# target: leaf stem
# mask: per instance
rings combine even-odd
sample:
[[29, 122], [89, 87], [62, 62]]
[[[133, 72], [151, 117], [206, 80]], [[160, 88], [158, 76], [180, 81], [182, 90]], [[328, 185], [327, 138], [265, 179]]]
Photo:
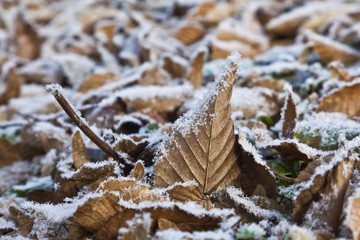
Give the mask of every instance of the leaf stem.
[[113, 149], [105, 142], [90, 129], [88, 125], [87, 125], [70, 105], [69, 103], [62, 94], [59, 89], [57, 89], [53, 88], [51, 92], [52, 94], [72, 121], [77, 125], [84, 134], [88, 137], [103, 151], [108, 155], [119, 162], [120, 163], [125, 164], [121, 158], [119, 156], [114, 149]]
[[295, 180], [295, 178], [288, 177], [277, 172], [273, 171], [276, 176], [283, 179], [287, 181], [294, 182]]

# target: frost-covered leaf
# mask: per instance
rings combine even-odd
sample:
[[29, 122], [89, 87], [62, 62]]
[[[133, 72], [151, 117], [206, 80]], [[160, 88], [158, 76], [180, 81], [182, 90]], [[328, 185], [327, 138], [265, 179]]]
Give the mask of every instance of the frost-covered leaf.
[[239, 59], [239, 54], [233, 54], [223, 72], [217, 78], [216, 84], [209, 94], [197, 108], [176, 121], [168, 138], [163, 141], [156, 156], [154, 169], [155, 171], [155, 186], [164, 187], [171, 185], [177, 182], [183, 182], [194, 180], [200, 185], [204, 193], [210, 193], [220, 186], [224, 186], [230, 184], [234, 184], [239, 176], [241, 171], [237, 164], [235, 144], [235, 138], [232, 121], [230, 117], [231, 113], [229, 102], [232, 92], [232, 85], [235, 80], [237, 68], [236, 64]]
[[319, 113], [312, 113], [311, 115], [307, 115], [302, 121], [298, 121], [295, 131], [295, 136], [301, 143], [305, 143], [315, 148], [323, 150], [333, 150], [338, 148], [339, 142], [339, 137], [341, 134], [345, 134], [346, 139], [350, 140], [354, 138], [360, 134], [359, 130], [360, 124], [357, 122], [349, 119], [346, 115], [338, 113], [329, 113], [321, 112]]
[[134, 108], [135, 110], [150, 109], [157, 111], [172, 111], [177, 107], [190, 95], [192, 91], [192, 87], [187, 85], [183, 86], [138, 86], [122, 90], [116, 93], [128, 106]]
[[284, 106], [282, 112], [283, 123], [282, 132], [282, 136], [285, 138], [293, 138], [296, 125], [297, 113], [296, 109], [296, 105], [292, 90], [290, 87], [288, 90], [287, 88], [287, 93]]
[[264, 189], [267, 197], [274, 198], [278, 195], [276, 189], [276, 184], [274, 176], [270, 169], [267, 166], [265, 162], [257, 151], [254, 146], [249, 143], [243, 135], [239, 134], [238, 145], [239, 150], [238, 161], [239, 166], [241, 170], [241, 174], [238, 180], [242, 190], [247, 194], [251, 196], [260, 184]]
[[210, 199], [206, 198], [206, 197], [202, 191], [201, 187], [200, 187], [195, 184], [186, 184], [186, 183], [183, 185], [176, 185], [167, 190], [167, 192], [169, 195], [171, 200], [177, 201], [180, 202], [185, 202], [192, 201], [196, 202], [200, 205], [207, 209], [211, 208], [213, 205]]
[[106, 83], [114, 81], [115, 78], [117, 77], [115, 73], [111, 72], [106, 72], [108, 73], [100, 74], [95, 74], [89, 77], [88, 79], [84, 80], [78, 90], [80, 92], [84, 93], [98, 88], [106, 84]]
[[[359, 182], [357, 174], [360, 168], [360, 166], [358, 158], [351, 154], [348, 155], [349, 151], [353, 151], [356, 142], [352, 141], [345, 144], [342, 148], [338, 150], [332, 158], [330, 156], [330, 162], [325, 162], [316, 168], [313, 175], [309, 181], [302, 184], [302, 189], [296, 199], [296, 202], [293, 214], [294, 219], [304, 225], [309, 227], [315, 231], [319, 231], [321, 229], [335, 235], [338, 235], [341, 224], [341, 218], [344, 206], [347, 204], [348, 198], [355, 189], [352, 186], [360, 184]], [[350, 236], [341, 236], [345, 238]]]
[[75, 168], [78, 169], [86, 163], [91, 162], [90, 157], [82, 138], [81, 135], [80, 131], [76, 131], [76, 132], [73, 137], [72, 142], [72, 152], [74, 163]]
[[360, 93], [359, 95], [360, 89], [360, 83], [354, 82], [344, 86], [341, 88], [333, 91], [321, 99], [319, 105], [316, 109], [316, 112], [322, 112], [320, 111], [331, 112], [340, 112], [346, 114], [351, 118], [355, 116], [360, 116]]
[[360, 51], [357, 50], [339, 42], [335, 41], [331, 39], [317, 34], [312, 32], [307, 32], [307, 36], [309, 37], [309, 41], [313, 44], [313, 48], [314, 52], [318, 55], [323, 63], [328, 64], [333, 61], [341, 61], [345, 66], [353, 64], [360, 59]]

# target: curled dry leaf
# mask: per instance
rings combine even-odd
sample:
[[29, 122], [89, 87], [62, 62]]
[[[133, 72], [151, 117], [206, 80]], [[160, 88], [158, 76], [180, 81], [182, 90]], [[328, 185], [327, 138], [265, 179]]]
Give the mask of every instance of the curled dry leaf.
[[297, 115], [295, 102], [293, 94], [291, 87], [287, 89], [287, 93], [284, 106], [282, 110], [283, 125], [282, 130], [282, 136], [285, 138], [289, 139], [293, 138], [295, 130], [296, 125], [296, 121]]
[[320, 58], [323, 63], [328, 64], [334, 61], [341, 61], [345, 66], [353, 64], [360, 59], [360, 51], [357, 50], [346, 45], [326, 37], [317, 34], [312, 32], [306, 32], [306, 34], [313, 46], [313, 50]]
[[75, 168], [78, 169], [86, 163], [91, 162], [90, 157], [82, 138], [81, 135], [80, 131], [76, 131], [76, 132], [73, 137], [72, 142], [72, 152], [74, 163]]
[[25, 20], [23, 15], [19, 14], [16, 19], [16, 53], [19, 57], [23, 57], [23, 58], [32, 60], [37, 58], [40, 54], [42, 43], [43, 40], [41, 38], [34, 27], [30, 23]]
[[236, 78], [237, 67], [235, 62], [239, 61], [239, 55], [237, 54], [232, 56], [223, 73], [217, 77], [215, 88], [202, 104], [196, 110], [192, 111], [176, 121], [168, 138], [163, 141], [156, 157], [154, 169], [155, 173], [154, 180], [154, 185], [160, 187], [166, 187], [177, 182], [183, 182], [194, 180], [201, 186], [203, 193], [210, 193], [220, 186], [231, 185], [236, 183], [241, 171], [237, 163], [237, 155], [235, 147], [235, 138], [231, 116], [231, 108], [229, 103], [232, 93], [232, 86]]
[[315, 110], [317, 112], [325, 111], [326, 112], [341, 112], [348, 115], [351, 118], [355, 116], [360, 116], [360, 82], [354, 82], [339, 89], [331, 92], [330, 94], [326, 96], [321, 99], [319, 105]]

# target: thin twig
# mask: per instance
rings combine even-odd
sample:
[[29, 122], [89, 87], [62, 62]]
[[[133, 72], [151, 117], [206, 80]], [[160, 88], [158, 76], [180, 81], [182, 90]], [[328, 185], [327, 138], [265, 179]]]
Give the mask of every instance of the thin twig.
[[295, 178], [288, 177], [279, 173], [278, 173], [274, 171], [273, 171], [276, 176], [283, 179], [287, 181], [294, 182], [295, 180]]
[[103, 151], [108, 155], [119, 162], [120, 163], [125, 164], [123, 161], [116, 152], [115, 150], [114, 150], [105, 142], [91, 130], [88, 126], [75, 111], [70, 105], [69, 103], [64, 97], [60, 91], [60, 85], [59, 87], [55, 87], [51, 88], [51, 92], [52, 94], [70, 118], [80, 129], [83, 133], [87, 136]]

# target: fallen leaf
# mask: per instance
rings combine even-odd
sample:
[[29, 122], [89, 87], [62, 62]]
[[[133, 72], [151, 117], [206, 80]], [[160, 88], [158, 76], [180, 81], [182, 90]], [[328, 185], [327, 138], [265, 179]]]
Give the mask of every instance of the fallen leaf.
[[130, 177], [135, 179], [135, 180], [139, 181], [143, 179], [145, 174], [145, 170], [143, 165], [141, 161], [138, 161], [135, 166], [130, 175]]
[[175, 31], [174, 36], [174, 38], [178, 39], [180, 41], [185, 45], [190, 45], [196, 42], [202, 38], [205, 34], [205, 31], [202, 25], [196, 22], [188, 22]]
[[248, 195], [252, 196], [259, 184], [264, 188], [267, 197], [276, 198], [278, 195], [276, 188], [276, 183], [275, 178], [273, 174], [260, 155], [257, 151], [246, 139], [243, 135], [239, 134], [238, 145], [239, 150], [238, 161], [241, 171], [240, 176], [238, 180], [242, 190]]
[[[351, 194], [354, 190], [353, 186], [359, 183], [357, 176], [353, 174], [358, 172], [360, 168], [359, 160], [352, 160], [351, 156], [346, 157], [340, 148], [335, 154], [324, 170], [320, 170], [325, 166], [318, 166], [319, 171], [315, 170], [315, 175], [311, 178], [309, 187], [306, 187], [302, 189], [296, 199], [293, 215], [293, 219], [297, 222], [312, 229], [316, 232], [320, 230], [327, 231], [323, 234], [333, 234], [334, 236], [338, 236], [344, 204], [347, 202], [346, 196]], [[341, 236], [345, 238], [349, 236]]]
[[5, 80], [6, 83], [6, 87], [3, 92], [0, 92], [0, 104], [6, 104], [11, 98], [16, 97], [19, 95], [21, 86], [22, 85], [22, 81], [21, 77], [17, 74], [14, 68], [11, 68], [9, 71]]
[[154, 111], [172, 111], [182, 103], [186, 98], [186, 97], [192, 93], [192, 86], [183, 86], [138, 86], [125, 89], [117, 93], [120, 98], [125, 102], [127, 106], [131, 107], [138, 111], [145, 109], [151, 109]]
[[119, 205], [118, 207], [117, 203], [119, 199], [114, 195], [110, 193], [106, 193], [98, 197], [91, 198], [77, 209], [73, 216], [69, 218], [69, 220], [81, 226], [90, 231], [95, 232], [103, 226], [109, 219], [117, 214], [119, 210], [118, 211]]
[[[348, 231], [350, 230], [353, 239], [360, 239], [360, 216], [359, 212], [360, 206], [360, 190], [359, 186], [356, 190], [355, 188], [354, 194], [350, 196], [350, 198], [348, 201], [348, 205], [344, 210], [346, 214], [345, 215], [345, 225]], [[341, 234], [344, 235], [346, 234]]]
[[313, 45], [313, 51], [319, 56], [321, 60], [324, 64], [328, 64], [334, 61], [340, 61], [346, 66], [354, 64], [356, 61], [360, 60], [360, 51], [357, 50], [346, 45], [331, 39], [327, 37], [322, 36], [312, 32], [306, 32], [306, 36], [310, 39], [309, 40]]
[[225, 68], [224, 72], [217, 77], [215, 88], [198, 109], [187, 114], [183, 117], [177, 120], [173, 126], [169, 137], [162, 142], [160, 149], [155, 159], [155, 164], [154, 169], [155, 173], [154, 180], [154, 185], [160, 187], [166, 187], [177, 182], [183, 182], [194, 180], [198, 183], [204, 193], [210, 193], [218, 187], [236, 183], [241, 171], [238, 165], [236, 157], [235, 138], [231, 116], [231, 108], [229, 103], [232, 93], [232, 86], [236, 78], [237, 67], [235, 61], [238, 62], [239, 54], [234, 54], [229, 60], [228, 64]]
[[96, 89], [104, 85], [109, 82], [114, 81], [114, 80], [117, 76], [115, 73], [111, 72], [106, 72], [108, 73], [100, 74], [94, 74], [84, 81], [83, 81], [78, 90], [79, 92], [84, 93], [88, 92], [88, 91]]
[[186, 70], [188, 66], [186, 65], [188, 64], [186, 60], [181, 57], [177, 56], [175, 57], [165, 56], [164, 59], [164, 66], [163, 64], [164, 69], [168, 71], [174, 79], [175, 78], [181, 78], [185, 77], [187, 72]]
[[86, 163], [91, 162], [90, 157], [82, 138], [81, 135], [80, 131], [76, 131], [76, 132], [73, 137], [72, 142], [72, 152], [74, 163], [75, 168], [78, 169], [83, 165]]
[[347, 70], [344, 66], [340, 61], [334, 61], [329, 64], [328, 67], [330, 71], [332, 78], [335, 78], [341, 81], [343, 81], [350, 82], [356, 78], [356, 76], [352, 76]]
[[324, 96], [320, 101], [319, 106], [314, 110], [317, 112], [325, 111], [326, 112], [341, 112], [348, 115], [351, 118], [355, 116], [360, 116], [360, 94], [359, 96], [360, 88], [360, 83], [355, 82], [333, 91], [328, 95]]
[[37, 58], [40, 55], [42, 43], [43, 41], [39, 35], [34, 27], [28, 22], [27, 22], [22, 14], [18, 14], [17, 18], [16, 19], [16, 51], [17, 56], [32, 60]]
[[290, 86], [287, 90], [287, 94], [285, 99], [285, 103], [283, 108], [282, 111], [283, 124], [282, 131], [282, 136], [285, 138], [290, 139], [294, 137], [294, 133], [295, 131], [297, 114], [296, 109], [296, 105], [295, 101], [291, 87]]
[[207, 198], [202, 191], [201, 187], [200, 187], [195, 184], [192, 184], [188, 185], [176, 185], [168, 190], [166, 191], [169, 195], [171, 200], [177, 201], [180, 202], [185, 202], [192, 201], [196, 202], [200, 205], [207, 209], [209, 209], [214, 206], [213, 205], [210, 199]]

